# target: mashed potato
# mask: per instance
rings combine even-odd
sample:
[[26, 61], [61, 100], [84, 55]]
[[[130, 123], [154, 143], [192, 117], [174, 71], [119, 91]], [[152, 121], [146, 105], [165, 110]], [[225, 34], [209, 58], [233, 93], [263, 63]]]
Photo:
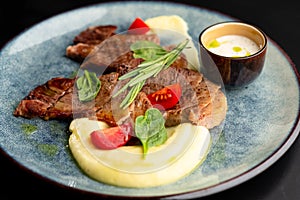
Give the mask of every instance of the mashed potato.
[[210, 147], [211, 139], [209, 131], [205, 127], [199, 126], [194, 126], [189, 123], [181, 124], [173, 128], [168, 128], [169, 139], [162, 145], [150, 148], [147, 156], [143, 158], [142, 146], [125, 146], [112, 150], [101, 150], [94, 147], [90, 140], [90, 135], [91, 131], [109, 127], [105, 123], [85, 118], [80, 118], [72, 121], [70, 125], [70, 130], [72, 133], [69, 140], [69, 145], [73, 155], [84, 172], [91, 177], [101, 182], [123, 187], [149, 187], [162, 185], [174, 182], [189, 174], [205, 160], [208, 151]]
[[199, 70], [199, 59], [198, 55], [199, 55], [197, 48], [196, 48], [192, 39], [188, 32], [188, 25], [186, 21], [184, 21], [184, 19], [177, 15], [162, 15], [164, 16], [159, 16], [147, 19], [145, 22], [151, 29], [154, 32], [159, 35], [160, 38], [164, 39], [169, 40], [169, 38], [172, 38], [172, 43], [177, 44], [184, 40], [186, 37], [190, 40], [187, 46], [188, 48], [184, 49], [183, 52], [186, 56], [189, 63], [189, 68], [197, 70]]

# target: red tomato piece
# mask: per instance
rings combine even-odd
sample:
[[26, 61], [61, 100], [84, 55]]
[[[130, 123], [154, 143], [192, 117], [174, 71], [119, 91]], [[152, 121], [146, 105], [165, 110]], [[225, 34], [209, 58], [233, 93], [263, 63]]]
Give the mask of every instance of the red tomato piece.
[[137, 17], [132, 23], [129, 27], [128, 30], [129, 33], [132, 34], [143, 34], [147, 33], [150, 29], [149, 27], [141, 18]]
[[90, 134], [93, 145], [100, 149], [106, 150], [115, 149], [126, 144], [129, 140], [131, 137], [133, 129], [132, 128], [131, 124], [127, 123], [129, 124], [124, 124], [119, 126], [107, 128], [102, 130], [98, 130], [94, 131]]
[[153, 106], [154, 107], [160, 109], [160, 110], [165, 109], [165, 110], [173, 107], [177, 104], [181, 96], [182, 90], [180, 84], [176, 83], [165, 87], [160, 90], [157, 91], [148, 95], [147, 96]]

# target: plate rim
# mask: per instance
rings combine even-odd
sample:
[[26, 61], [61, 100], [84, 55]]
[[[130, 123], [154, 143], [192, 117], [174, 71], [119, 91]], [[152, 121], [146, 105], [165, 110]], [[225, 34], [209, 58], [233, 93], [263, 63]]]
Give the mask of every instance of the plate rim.
[[[284, 155], [288, 150], [292, 146], [299, 136], [300, 128], [300, 111], [298, 108], [297, 116], [293, 125], [286, 138], [279, 147], [277, 147], [273, 153], [259, 163], [243, 173], [226, 180], [210, 186], [206, 188], [197, 189], [185, 192], [169, 194], [169, 195], [138, 196], [134, 195], [129, 197], [134, 198], [146, 197], [149, 198], [162, 198], [166, 199], [173, 198], [189, 198], [202, 197], [221, 192], [243, 183], [265, 171]], [[219, 15], [239, 20], [239, 19], [222, 12], [201, 6], [196, 6], [192, 4], [168, 1], [163, 0], [159, 1], [132, 1], [116, 1], [96, 3], [91, 4], [69, 10], [56, 14], [36, 23], [15, 35], [0, 47], [0, 56], [5, 49], [22, 35], [26, 32], [47, 21], [56, 17], [79, 10], [83, 10], [92, 7], [99, 6], [99, 7], [103, 6], [121, 4], [132, 4], [136, 3], [143, 4], [155, 4], [162, 3], [174, 6], [181, 6], [189, 8], [199, 9], [218, 14]], [[16, 160], [7, 152], [3, 150], [2, 146], [0, 146], [0, 152], [12, 163], [17, 166], [22, 170], [36, 177], [41, 180], [56, 186], [72, 191], [95, 195], [98, 196], [106, 197], [129, 198], [124, 196], [114, 195], [96, 192], [68, 186], [56, 181], [25, 166]], [[283, 49], [278, 43], [268, 36], [267, 36], [270, 41], [281, 53], [287, 60], [294, 73], [298, 88], [300, 91], [300, 76], [295, 64], [288, 54]], [[299, 101], [297, 105], [300, 105]]]

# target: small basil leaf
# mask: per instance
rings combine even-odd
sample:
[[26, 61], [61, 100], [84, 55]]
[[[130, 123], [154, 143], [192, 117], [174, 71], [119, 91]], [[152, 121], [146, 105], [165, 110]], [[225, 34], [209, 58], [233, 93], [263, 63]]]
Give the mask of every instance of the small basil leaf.
[[100, 90], [101, 86], [101, 82], [100, 81], [96, 75], [96, 73], [87, 71], [88, 70], [84, 70], [84, 74], [76, 80], [76, 84], [78, 91], [79, 100], [82, 102], [90, 101], [94, 99], [97, 95]]
[[162, 128], [159, 132], [159, 133], [154, 135], [148, 139], [147, 143], [148, 147], [149, 148], [153, 146], [157, 146], [161, 144], [165, 143], [165, 141], [166, 141], [168, 137], [167, 136], [167, 130], [164, 128]]
[[133, 56], [135, 57], [133, 58], [141, 58], [145, 60], [154, 60], [168, 53], [167, 51], [160, 46], [153, 42], [149, 41], [145, 41], [141, 40], [143, 41], [138, 41], [132, 44], [130, 48], [134, 52]]
[[167, 133], [166, 129], [164, 125], [165, 121], [161, 113], [158, 109], [154, 108], [151, 108], [146, 111], [144, 116], [142, 115], [137, 117], [135, 123], [135, 133], [137, 137], [138, 138], [139, 138], [143, 146], [143, 151], [144, 157], [147, 153], [149, 148], [153, 146], [157, 146], [163, 144], [167, 139]]

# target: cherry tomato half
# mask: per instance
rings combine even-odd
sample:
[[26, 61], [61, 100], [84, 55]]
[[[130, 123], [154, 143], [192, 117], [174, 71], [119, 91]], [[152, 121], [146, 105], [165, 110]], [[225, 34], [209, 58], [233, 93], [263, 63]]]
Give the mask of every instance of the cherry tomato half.
[[177, 104], [181, 96], [182, 91], [181, 88], [180, 84], [176, 83], [165, 87], [160, 90], [157, 91], [148, 95], [147, 96], [153, 106], [154, 107], [160, 109], [165, 109], [165, 110], [173, 107]]
[[129, 25], [128, 32], [131, 34], [143, 34], [147, 33], [150, 29], [148, 25], [140, 18], [139, 17], [135, 19], [130, 26]]
[[131, 137], [133, 129], [132, 128], [131, 124], [127, 123], [129, 124], [124, 124], [119, 126], [107, 128], [106, 129], [98, 130], [94, 131], [90, 134], [93, 145], [100, 149], [106, 150], [113, 149], [117, 148], [124, 145], [128, 142]]

